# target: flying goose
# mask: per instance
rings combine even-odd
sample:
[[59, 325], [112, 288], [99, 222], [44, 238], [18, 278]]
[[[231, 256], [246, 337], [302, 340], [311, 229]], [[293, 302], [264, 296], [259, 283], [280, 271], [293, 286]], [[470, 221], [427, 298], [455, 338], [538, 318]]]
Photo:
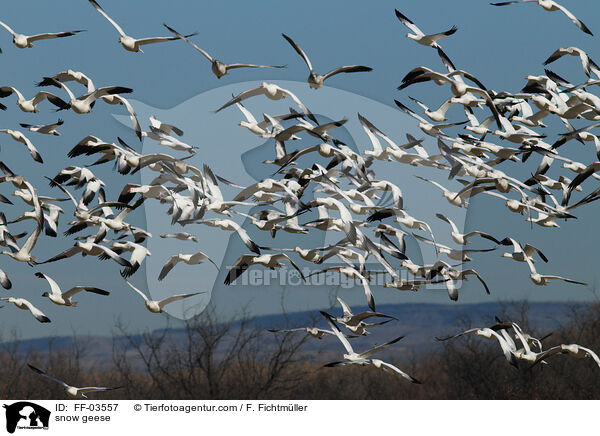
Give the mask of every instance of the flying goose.
[[4, 27], [8, 32], [12, 34], [13, 38], [12, 42], [19, 48], [28, 48], [33, 47], [33, 43], [39, 40], [51, 39], [72, 36], [78, 33], [83, 32], [83, 30], [77, 30], [64, 32], [54, 33], [46, 33], [34, 35], [29, 36], [17, 33], [10, 27], [6, 24], [0, 21], [0, 26]]
[[593, 67], [596, 72], [600, 72], [600, 67], [590, 58], [586, 52], [576, 47], [558, 48], [552, 55], [545, 60], [544, 65], [547, 65], [557, 60], [566, 55], [577, 56], [580, 58], [584, 71], [589, 78]]
[[256, 255], [248, 254], [240, 256], [235, 262], [229, 271], [224, 281], [225, 285], [230, 285], [252, 265], [261, 265], [270, 269], [279, 268], [284, 265], [279, 261], [285, 260], [289, 262], [292, 266], [299, 273], [301, 278], [305, 281], [306, 279], [299, 267], [287, 255], [282, 253], [277, 254], [268, 254]]
[[412, 34], [410, 33], [406, 34], [406, 37], [413, 40], [422, 45], [432, 47], [436, 49], [440, 47], [437, 41], [445, 37], [452, 35], [457, 31], [457, 27], [455, 26], [448, 30], [444, 32], [434, 34], [426, 35], [408, 18], [399, 11], [395, 9], [396, 16], [407, 28], [413, 32]]
[[490, 3], [491, 5], [498, 6], [503, 6], [515, 4], [520, 3], [536, 3], [540, 6], [545, 10], [550, 12], [559, 11], [563, 12], [578, 28], [589, 35], [593, 36], [593, 34], [586, 25], [568, 10], [563, 6], [552, 0], [519, 0], [517, 1], [511, 1], [494, 3]]
[[[119, 25], [111, 18], [108, 15], [95, 0], [88, 0], [93, 7], [110, 22], [120, 35], [118, 42], [122, 45], [125, 50], [132, 52], [143, 52], [141, 46], [148, 44], [170, 41], [180, 39], [177, 37], [153, 37], [138, 39], [133, 38], [127, 35]], [[187, 36], [193, 36], [194, 34]]]
[[9, 303], [13, 303], [17, 308], [24, 310], [29, 310], [34, 317], [41, 323], [49, 323], [52, 321], [31, 303], [27, 300], [23, 298], [11, 297], [6, 297], [4, 298], [0, 298], [0, 300], [5, 301]]
[[[23, 112], [36, 113], [41, 112], [37, 108], [38, 105], [45, 100], [47, 100], [61, 110], [68, 109], [69, 107], [68, 103], [51, 93], [43, 91], [39, 92], [31, 99], [27, 100], [19, 90], [10, 86], [5, 86], [0, 88], [0, 98], [4, 98], [13, 94], [13, 93], [17, 95], [17, 105]], [[7, 108], [1, 104], [0, 109], [4, 110]]]
[[259, 65], [242, 63], [230, 64], [226, 64], [218, 60], [213, 58], [204, 50], [188, 39], [189, 35], [186, 37], [167, 25], [163, 24], [169, 31], [176, 35], [175, 39], [180, 38], [192, 46], [211, 62], [211, 69], [215, 76], [219, 79], [228, 73], [230, 69], [245, 68], [285, 68], [285, 66]]
[[484, 232], [478, 231], [474, 231], [466, 233], [461, 233], [455, 223], [444, 215], [440, 213], [436, 213], [436, 217], [448, 223], [452, 228], [451, 237], [457, 244], [464, 245], [468, 245], [468, 238], [475, 235], [480, 236], [484, 238], [492, 241], [497, 244], [501, 244], [498, 240], [492, 236]]
[[532, 261], [529, 257], [525, 257], [525, 261], [526, 261], [529, 267], [531, 272], [530, 277], [533, 283], [540, 286], [543, 286], [548, 284], [550, 280], [560, 280], [564, 281], [568, 283], [577, 284], [587, 286], [587, 283], [578, 281], [571, 279], [559, 276], [551, 275], [543, 275], [538, 273], [535, 268]]
[[77, 286], [73, 287], [66, 292], [62, 292], [58, 284], [51, 278], [47, 275], [37, 271], [34, 276], [47, 280], [51, 288], [51, 292], [44, 292], [41, 296], [47, 297], [55, 304], [59, 305], [75, 307], [77, 306], [77, 302], [70, 300], [74, 295], [82, 291], [93, 293], [106, 296], [110, 294], [109, 292], [95, 287], [87, 286]]
[[186, 232], [180, 232], [176, 233], [173, 233], [160, 235], [161, 238], [173, 238], [184, 241], [190, 241], [197, 242], [199, 241], [198, 237], [197, 237]]
[[[119, 86], [112, 86], [100, 88], [82, 95], [76, 98], [72, 91], [63, 83], [54, 79], [47, 77], [39, 84], [42, 86], [49, 86], [51, 85], [62, 89], [66, 91], [70, 98], [68, 105], [63, 109], [71, 108], [75, 113], [82, 114], [91, 113], [96, 100], [102, 97], [115, 94], [132, 93], [133, 89]], [[133, 110], [129, 105], [128, 107], [128, 111]]]
[[212, 263], [217, 269], [219, 269], [215, 262], [210, 259], [207, 255], [201, 252], [193, 254], [178, 254], [170, 257], [161, 270], [157, 280], [162, 281], [166, 276], [179, 262], [183, 262], [189, 265], [196, 265], [201, 263], [205, 259]]
[[56, 123], [45, 125], [35, 125], [23, 123], [20, 123], [20, 126], [27, 129], [32, 132], [36, 132], [42, 134], [46, 134], [56, 136], [60, 136], [61, 134], [57, 129], [58, 127], [63, 125], [64, 123], [63, 119], [59, 119]]
[[27, 364], [29, 368], [38, 374], [50, 379], [62, 385], [68, 395], [73, 398], [88, 398], [85, 394], [92, 392], [103, 392], [113, 390], [120, 389], [120, 387], [113, 388], [107, 387], [82, 387], [80, 388], [68, 385], [62, 381], [50, 376], [43, 371], [37, 368], [30, 364]]
[[21, 132], [17, 130], [5, 129], [0, 129], [0, 133], [4, 133], [10, 135], [12, 138], [14, 140], [25, 145], [34, 161], [41, 163], [43, 163], [43, 160], [41, 156], [38, 151], [30, 140]]
[[334, 75], [341, 73], [366, 72], [372, 71], [372, 68], [365, 66], [358, 65], [344, 66], [334, 69], [324, 75], [320, 75], [314, 71], [312, 65], [305, 52], [288, 36], [282, 33], [282, 35], [289, 43], [304, 61], [308, 67], [310, 73], [307, 80], [310, 88], [317, 89], [322, 88], [324, 80]]
[[333, 317], [325, 312], [321, 311], [320, 313], [325, 317], [332, 330], [338, 338], [344, 347], [347, 353], [343, 354], [344, 361], [332, 362], [323, 366], [330, 367], [351, 364], [371, 364], [378, 368], [386, 369], [387, 368], [399, 374], [404, 378], [413, 383], [420, 384], [421, 382], [401, 370], [395, 366], [378, 359], [368, 359], [369, 356], [378, 351], [401, 340], [405, 336], [401, 336], [361, 353], [355, 352], [347, 338], [335, 323]]
[[313, 121], [318, 122], [314, 116], [303, 103], [299, 100], [297, 96], [290, 91], [280, 87], [275, 84], [265, 82], [261, 82], [260, 86], [243, 92], [226, 103], [215, 111], [218, 112], [230, 106], [240, 102], [246, 99], [254, 96], [263, 95], [272, 100], [280, 100], [289, 96], [298, 106], [303, 113]]
[[155, 313], [160, 313], [164, 312], [164, 306], [173, 302], [177, 301], [197, 295], [206, 293], [204, 292], [199, 292], [184, 294], [179, 294], [168, 297], [161, 300], [151, 300], [141, 291], [137, 288], [132, 285], [129, 281], [125, 280], [128, 285], [136, 292], [143, 297], [146, 307], [150, 312]]

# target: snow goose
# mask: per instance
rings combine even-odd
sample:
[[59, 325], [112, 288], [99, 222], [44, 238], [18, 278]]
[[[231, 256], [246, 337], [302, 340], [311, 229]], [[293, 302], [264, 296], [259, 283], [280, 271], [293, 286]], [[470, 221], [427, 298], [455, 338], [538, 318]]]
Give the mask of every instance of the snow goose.
[[320, 75], [314, 71], [312, 65], [305, 52], [288, 36], [282, 33], [282, 35], [294, 49], [300, 57], [302, 57], [308, 68], [310, 73], [307, 80], [310, 88], [317, 89], [322, 88], [324, 80], [334, 75], [341, 73], [366, 72], [372, 71], [372, 68], [365, 66], [358, 65], [344, 66], [334, 69], [324, 75]]
[[77, 241], [73, 247], [39, 264], [49, 263], [71, 257], [78, 254], [93, 256], [107, 256], [122, 266], [127, 267], [131, 267], [129, 261], [122, 257], [111, 249], [102, 245], [93, 242], [89, 240]]
[[62, 119], [59, 119], [56, 123], [45, 125], [33, 125], [24, 123], [20, 123], [20, 126], [27, 129], [32, 132], [36, 132], [42, 134], [46, 134], [55, 136], [59, 136], [62, 134], [56, 129], [64, 124], [64, 122]]
[[[170, 41], [180, 39], [177, 37], [153, 37], [138, 39], [133, 38], [127, 35], [119, 25], [111, 18], [108, 15], [95, 0], [89, 0], [90, 4], [108, 21], [110, 22], [120, 35], [118, 42], [122, 45], [125, 50], [132, 52], [143, 52], [141, 46], [148, 44]], [[187, 36], [193, 36], [194, 34]]]
[[280, 87], [273, 83], [261, 82], [260, 86], [243, 92], [226, 103], [215, 111], [218, 112], [230, 106], [240, 102], [248, 98], [260, 95], [264, 95], [271, 100], [280, 100], [289, 97], [294, 101], [305, 115], [309, 117], [312, 121], [317, 122], [316, 118], [298, 98], [297, 96], [290, 91]]
[[492, 241], [497, 244], [501, 243], [497, 239], [490, 235], [484, 232], [478, 231], [474, 231], [466, 233], [460, 233], [455, 223], [444, 215], [440, 213], [436, 213], [436, 217], [448, 223], [452, 228], [451, 237], [457, 244], [464, 245], [468, 245], [468, 238], [476, 235]]
[[17, 33], [10, 27], [6, 24], [0, 21], [0, 26], [4, 27], [8, 32], [12, 34], [13, 38], [12, 42], [19, 48], [33, 47], [33, 43], [40, 40], [59, 38], [72, 36], [78, 33], [83, 32], [83, 30], [77, 30], [64, 32], [54, 33], [46, 33], [34, 35], [29, 36]]
[[420, 101], [414, 98], [409, 96], [410, 99], [418, 105], [424, 110], [424, 114], [434, 122], [438, 122], [447, 121], [446, 113], [453, 103], [452, 99], [445, 101], [436, 111], [431, 111], [430, 108]]
[[41, 156], [38, 151], [29, 139], [21, 132], [17, 130], [7, 129], [0, 129], [0, 133], [4, 133], [9, 135], [16, 141], [25, 145], [34, 161], [41, 163], [43, 163], [43, 160]]
[[513, 363], [514, 361], [513, 351], [515, 351], [516, 347], [512, 347], [513, 341], [509, 342], [502, 336], [497, 331], [505, 330], [512, 327], [512, 323], [498, 323], [489, 327], [477, 328], [469, 329], [452, 336], [440, 338], [436, 337], [436, 340], [441, 341], [445, 341], [472, 334], [482, 337], [489, 340], [497, 340], [507, 361]]
[[197, 242], [199, 241], [197, 237], [186, 232], [179, 232], [177, 233], [173, 233], [160, 235], [161, 238], [172, 238], [184, 241], [190, 241]]
[[510, 258], [519, 262], [526, 262], [527, 258], [534, 262], [533, 255], [537, 253], [544, 262], [548, 263], [548, 258], [537, 248], [527, 243], [523, 248], [520, 243], [514, 239], [509, 237], [507, 237], [498, 243], [506, 246], [513, 245], [513, 253], [503, 253], [502, 257]]
[[161, 270], [157, 280], [162, 281], [166, 276], [179, 262], [183, 262], [189, 265], [197, 265], [201, 263], [205, 259], [212, 263], [218, 270], [218, 266], [205, 254], [200, 252], [193, 254], [178, 254], [170, 257]]
[[129, 281], [125, 280], [128, 285], [136, 292], [143, 297], [145, 304], [146, 308], [153, 313], [160, 313], [164, 312], [164, 306], [173, 302], [178, 301], [197, 295], [207, 293], [205, 292], [199, 292], [183, 294], [179, 294], [168, 297], [161, 300], [151, 300], [141, 291], [137, 288], [132, 285]]
[[211, 69], [214, 75], [219, 79], [228, 73], [230, 69], [245, 68], [285, 68], [285, 66], [261, 65], [242, 63], [230, 64], [226, 64], [212, 57], [204, 50], [187, 38], [194, 35], [184, 36], [165, 24], [163, 24], [169, 31], [176, 35], [176, 39], [178, 38], [183, 40], [192, 46], [211, 62]]
[[335, 323], [335, 321], [331, 315], [321, 311], [320, 313], [325, 317], [332, 330], [338, 338], [344, 347], [347, 353], [343, 354], [344, 361], [332, 362], [325, 365], [327, 367], [331, 367], [352, 364], [357, 364], [366, 365], [371, 364], [377, 368], [386, 369], [384, 368], [390, 369], [403, 377], [413, 383], [420, 384], [421, 382], [401, 370], [395, 366], [378, 359], [368, 359], [369, 356], [380, 350], [401, 340], [404, 336], [401, 336], [361, 353], [355, 352], [347, 338]]
[[113, 388], [109, 387], [82, 387], [80, 388], [68, 385], [62, 381], [55, 378], [47, 374], [43, 371], [35, 367], [28, 363], [29, 368], [38, 374], [50, 379], [60, 384], [65, 390], [68, 395], [73, 398], [88, 398], [85, 394], [92, 392], [103, 392], [113, 390], [120, 389], [120, 387]]
[[116, 94], [129, 93], [133, 92], [133, 89], [119, 86], [112, 86], [100, 88], [76, 98], [72, 91], [63, 83], [50, 78], [44, 78], [48, 86], [51, 85], [62, 89], [66, 91], [70, 98], [69, 104], [65, 109], [69, 107], [76, 113], [81, 114], [90, 113], [96, 100], [104, 96]]
[[449, 247], [433, 241], [422, 236], [413, 233], [413, 236], [420, 241], [433, 246], [436, 248], [438, 253], [447, 255], [449, 259], [465, 262], [473, 260], [468, 256], [469, 253], [486, 252], [495, 250], [495, 248], [483, 249], [465, 249], [461, 247], [457, 249], [453, 249]]
[[536, 3], [544, 9], [544, 10], [552, 12], [556, 11], [560, 11], [564, 13], [579, 29], [588, 34], [593, 36], [592, 32], [589, 29], [586, 25], [568, 10], [563, 6], [552, 0], [518, 0], [516, 1], [501, 2], [495, 3], [490, 3], [491, 5], [498, 6], [503, 6], [515, 4], [520, 3]]
[[559, 276], [551, 275], [542, 275], [537, 272], [533, 263], [529, 257], [525, 257], [525, 261], [526, 261], [529, 267], [531, 272], [530, 277], [533, 283], [540, 286], [544, 286], [548, 284], [550, 280], [560, 280], [564, 281], [568, 283], [577, 284], [587, 286], [587, 283], [578, 281], [563, 277]]
[[224, 281], [225, 285], [230, 285], [252, 265], [261, 265], [270, 269], [279, 268], [284, 265], [279, 261], [285, 260], [289, 262], [292, 266], [299, 273], [301, 278], [305, 281], [306, 280], [304, 275], [298, 266], [285, 254], [279, 253], [277, 254], [270, 254], [254, 255], [248, 254], [240, 256], [235, 262], [229, 271]]
[[568, 354], [576, 358], [589, 358], [593, 359], [596, 364], [600, 367], [600, 359], [596, 353], [590, 349], [577, 344], [562, 344], [548, 349], [542, 355], [537, 358], [535, 363], [539, 362], [543, 359], [556, 354]]
[[58, 284], [51, 278], [47, 275], [37, 271], [34, 276], [47, 280], [51, 288], [51, 292], [45, 292], [41, 295], [50, 299], [55, 304], [59, 305], [75, 307], [77, 306], [77, 302], [70, 300], [74, 295], [80, 292], [84, 291], [106, 296], [110, 294], [109, 292], [95, 287], [87, 286], [77, 286], [73, 287], [66, 292], [62, 292]]
[[557, 60], [566, 55], [577, 56], [580, 58], [584, 71], [589, 78], [592, 66], [596, 71], [600, 71], [600, 67], [590, 58], [586, 52], [576, 47], [558, 48], [544, 63], [545, 66]]
[[52, 321], [31, 303], [27, 300], [23, 298], [11, 297], [6, 297], [4, 298], [0, 298], [0, 300], [5, 301], [9, 303], [13, 303], [17, 308], [24, 310], [29, 310], [34, 317], [41, 323], [49, 323]]
[[437, 41], [445, 37], [452, 35], [457, 31], [457, 27], [455, 26], [448, 30], [444, 32], [434, 34], [426, 35], [408, 18], [399, 11], [395, 9], [396, 16], [407, 28], [413, 32], [406, 34], [406, 37], [413, 40], [422, 45], [432, 47], [438, 49], [439, 45]]
[[107, 103], [113, 105], [119, 104], [125, 106], [129, 116], [133, 130], [140, 141], [142, 140], [142, 131], [135, 111], [133, 107], [127, 99], [118, 94], [120, 92], [111, 92], [107, 95], [104, 95], [100, 98]]
[[28, 191], [31, 199], [31, 204], [34, 208], [38, 225], [42, 228], [44, 222], [40, 199], [39, 198], [36, 190], [30, 182], [22, 176], [14, 174], [4, 163], [0, 161], [0, 169], [5, 175], [0, 178], [0, 183], [8, 182], [12, 183], [15, 188]]
[[335, 318], [336, 321], [350, 326], [357, 325], [362, 321], [369, 318], [374, 317], [380, 317], [392, 319], [397, 320], [395, 317], [381, 313], [377, 312], [362, 312], [358, 314], [354, 314], [350, 307], [339, 297], [337, 297], [337, 301], [339, 302], [341, 306], [344, 314], [340, 317]]
[[[118, 255], [120, 255], [126, 251], [131, 252], [130, 258], [128, 259], [129, 265], [124, 268], [121, 272], [121, 275], [126, 278], [132, 276], [139, 269], [145, 258], [151, 255], [150, 251], [142, 245], [131, 241], [127, 241], [123, 242], [116, 242], [112, 243], [110, 248]], [[109, 258], [108, 252], [99, 256], [101, 260]], [[96, 241], [104, 239], [105, 233], [96, 236]], [[127, 231], [131, 230], [128, 226]]]
[[395, 104], [402, 110], [409, 115], [414, 118], [419, 122], [418, 127], [425, 133], [430, 136], [436, 137], [443, 134], [442, 130], [451, 127], [455, 126], [462, 125], [468, 122], [468, 121], [459, 122], [455, 123], [437, 124], [433, 124], [429, 122], [422, 117], [413, 112], [413, 111], [397, 100], [394, 100]]
[[42, 227], [37, 225], [26, 241], [23, 245], [19, 250], [14, 252], [10, 251], [3, 250], [0, 254], [5, 254], [20, 262], [27, 262], [31, 267], [37, 263], [36, 258], [31, 255], [31, 253], [36, 244], [42, 229]]
[[[0, 98], [4, 98], [13, 94], [13, 93], [17, 95], [17, 105], [23, 112], [36, 113], [40, 112], [37, 108], [38, 105], [45, 100], [47, 100], [61, 110], [68, 109], [69, 105], [63, 100], [51, 93], [43, 91], [37, 93], [32, 99], [28, 100], [22, 95], [20, 91], [13, 87], [10, 86], [0, 87]], [[2, 110], [6, 109], [5, 105], [1, 105]]]

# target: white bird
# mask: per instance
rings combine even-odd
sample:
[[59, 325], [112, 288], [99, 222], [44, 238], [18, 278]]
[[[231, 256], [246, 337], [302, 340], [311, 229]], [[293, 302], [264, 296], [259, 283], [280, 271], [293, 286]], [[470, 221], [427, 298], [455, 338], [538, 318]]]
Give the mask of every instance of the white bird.
[[177, 301], [197, 295], [206, 293], [204, 292], [199, 292], [184, 294], [179, 294], [168, 297], [161, 300], [151, 300], [141, 291], [132, 285], [129, 281], [125, 280], [128, 285], [135, 291], [144, 298], [146, 308], [153, 313], [162, 313], [164, 306], [173, 302]]
[[108, 15], [95, 0], [89, 0], [90, 4], [102, 15], [110, 22], [120, 35], [118, 42], [122, 45], [125, 50], [132, 52], [143, 52], [141, 46], [148, 44], [170, 41], [180, 39], [177, 37], [153, 37], [138, 39], [133, 38], [127, 35], [119, 25], [111, 18]]
[[[363, 312], [358, 314], [354, 314], [348, 305], [339, 297], [336, 298], [342, 307], [343, 311], [343, 316], [335, 318], [336, 321], [344, 325], [349, 330], [358, 335], [367, 335], [368, 333], [367, 329], [373, 327], [385, 324], [393, 320], [398, 320], [395, 317], [377, 312]], [[376, 323], [368, 324], [363, 321], [365, 320], [372, 317], [388, 318], [385, 321]]]
[[25, 145], [34, 161], [41, 163], [43, 163], [43, 159], [38, 151], [31, 141], [21, 132], [16, 130], [6, 129], [0, 129], [0, 133], [4, 133], [9, 135], [16, 141], [21, 143]]
[[212, 63], [211, 69], [215, 76], [219, 79], [228, 73], [230, 69], [245, 68], [285, 68], [285, 66], [259, 65], [243, 63], [230, 64], [226, 64], [212, 57], [204, 50], [184, 36], [165, 24], [162, 24], [177, 37], [185, 41], [197, 50]]
[[[76, 97], [73, 93], [64, 83], [48, 77], [45, 77], [43, 81], [39, 83], [43, 86], [47, 86], [51, 85], [62, 89], [66, 91], [70, 98], [68, 106], [76, 113], [81, 114], [91, 113], [96, 100], [105, 96], [116, 94], [131, 93], [133, 89], [119, 86], [112, 86], [100, 88], [82, 95], [80, 97]], [[128, 110], [131, 109], [129, 105]]]
[[6, 297], [4, 298], [0, 298], [0, 300], [5, 301], [9, 303], [13, 303], [17, 308], [24, 310], [29, 310], [34, 317], [41, 323], [50, 323], [51, 321], [45, 314], [38, 309], [31, 303], [27, 300], [23, 298], [11, 297]]
[[436, 213], [436, 217], [448, 223], [452, 228], [451, 237], [457, 244], [464, 245], [468, 244], [468, 238], [476, 235], [492, 241], [497, 244], [501, 243], [497, 239], [490, 235], [484, 232], [478, 231], [473, 231], [466, 233], [461, 233], [455, 223], [444, 215], [440, 213]]
[[315, 122], [317, 121], [313, 114], [308, 109], [298, 98], [297, 96], [290, 91], [280, 87], [275, 84], [264, 82], [262, 82], [259, 87], [244, 91], [216, 110], [218, 112], [230, 106], [240, 102], [246, 99], [254, 96], [263, 95], [272, 100], [280, 100], [289, 97], [294, 101], [305, 115]]
[[88, 398], [85, 394], [92, 392], [101, 392], [113, 390], [120, 389], [120, 387], [113, 388], [109, 387], [82, 387], [80, 388], [68, 385], [62, 381], [50, 376], [43, 371], [35, 367], [28, 363], [28, 367], [35, 372], [56, 382], [62, 385], [68, 395], [73, 398]]
[[[32, 99], [28, 100], [15, 88], [10, 86], [0, 87], [0, 98], [4, 98], [13, 94], [13, 93], [17, 95], [17, 105], [23, 112], [34, 113], [39, 113], [38, 105], [45, 100], [47, 100], [61, 110], [68, 109], [69, 105], [64, 101], [62, 99], [51, 93], [43, 91], [38, 92]], [[5, 110], [6, 108], [3, 104], [0, 109]]]
[[592, 67], [596, 71], [600, 71], [600, 67], [590, 58], [586, 52], [576, 47], [558, 48], [544, 63], [545, 66], [557, 60], [566, 55], [576, 56], [580, 58], [584, 71], [589, 78], [591, 71]]
[[536, 359], [536, 363], [543, 359], [555, 354], [568, 354], [576, 358], [592, 358], [600, 368], [600, 359], [596, 353], [590, 349], [577, 344], [561, 344], [559, 345], [548, 349], [541, 355]]
[[338, 338], [346, 350], [348, 352], [343, 355], [345, 361], [339, 362], [334, 362], [324, 365], [327, 366], [337, 366], [349, 364], [371, 364], [378, 368], [388, 368], [399, 374], [406, 379], [413, 383], [420, 384], [421, 382], [394, 366], [378, 359], [368, 359], [369, 356], [378, 351], [401, 340], [405, 336], [402, 336], [372, 348], [364, 352], [360, 353], [355, 352], [347, 338], [340, 330], [335, 323], [334, 319], [328, 314], [321, 311], [320, 313], [325, 317], [332, 330]]
[[280, 253], [267, 255], [269, 254], [256, 255], [246, 254], [238, 258], [229, 271], [224, 281], [225, 285], [230, 285], [252, 265], [261, 265], [270, 269], [279, 268], [283, 266], [280, 261], [285, 260], [289, 262], [292, 266], [299, 273], [301, 278], [305, 281], [305, 277], [300, 269], [286, 254]]
[[564, 13], [579, 29], [588, 34], [593, 36], [593, 34], [586, 25], [568, 10], [564, 7], [556, 2], [552, 0], [520, 0], [516, 1], [512, 1], [495, 3], [491, 3], [491, 5], [498, 6], [502, 6], [520, 3], [536, 3], [544, 9], [544, 10], [552, 12], [556, 11], [560, 11]]
[[410, 99], [418, 105], [424, 110], [424, 114], [433, 121], [438, 122], [447, 121], [446, 113], [453, 103], [452, 99], [445, 101], [436, 111], [431, 111], [430, 108], [420, 101], [414, 98], [409, 96]]
[[440, 47], [437, 41], [445, 37], [449, 36], [453, 34], [457, 31], [457, 27], [455, 26], [448, 30], [444, 32], [434, 34], [426, 35], [409, 19], [399, 11], [395, 9], [396, 16], [407, 28], [414, 33], [408, 33], [406, 37], [415, 41], [419, 44], [435, 48], [439, 48]]
[[191, 240], [189, 241], [198, 242], [198, 237], [197, 237], [186, 232], [179, 232], [177, 233], [160, 235], [161, 238], [174, 238], [179, 240], [186, 241]]
[[308, 67], [310, 73], [307, 80], [309, 84], [310, 88], [317, 89], [322, 88], [324, 80], [334, 75], [342, 73], [367, 72], [373, 70], [370, 67], [358, 65], [344, 66], [334, 69], [323, 75], [316, 73], [313, 69], [312, 65], [305, 52], [288, 36], [282, 33], [282, 35], [302, 58]]
[[514, 343], [511, 338], [510, 342], [504, 337], [499, 334], [498, 331], [502, 331], [512, 327], [512, 323], [498, 323], [492, 326], [481, 328], [472, 328], [452, 336], [441, 338], [435, 337], [439, 341], [444, 341], [454, 339], [465, 335], [474, 334], [489, 340], [497, 340], [500, 345], [504, 355], [507, 361], [513, 363], [514, 361], [513, 351], [516, 351], [516, 347], [512, 346]]
[[60, 132], [58, 132], [57, 128], [63, 125], [64, 121], [60, 118], [56, 123], [45, 125], [35, 125], [23, 123], [20, 123], [20, 126], [27, 129], [32, 132], [36, 132], [42, 134], [46, 134], [56, 136], [61, 136]]
[[179, 262], [183, 262], [189, 265], [197, 265], [201, 263], [205, 259], [212, 263], [217, 269], [219, 269], [217, 265], [205, 254], [200, 252], [193, 254], [178, 254], [170, 257], [163, 267], [158, 277], [159, 281], [163, 280], [166, 276]]
[[538, 273], [535, 268], [532, 261], [529, 257], [525, 257], [525, 261], [526, 261], [529, 267], [531, 272], [530, 277], [533, 283], [540, 286], [543, 286], [548, 284], [550, 280], [560, 280], [564, 281], [568, 283], [577, 284], [587, 286], [587, 283], [578, 281], [563, 277], [559, 276], [551, 275], [543, 275]]
[[78, 33], [83, 32], [83, 30], [78, 30], [62, 32], [54, 33], [46, 33], [28, 36], [23, 34], [16, 33], [13, 29], [6, 24], [0, 21], [0, 26], [4, 27], [8, 32], [12, 34], [13, 38], [12, 42], [19, 48], [33, 47], [33, 43], [40, 40], [59, 38], [71, 36], [75, 35]]
[[523, 248], [519, 242], [512, 238], [508, 237], [499, 242], [499, 243], [506, 246], [513, 245], [513, 253], [503, 253], [502, 257], [510, 258], [519, 262], [526, 262], [528, 258], [533, 264], [533, 255], [537, 253], [544, 262], [548, 263], [548, 258], [537, 248], [527, 243]]
[[87, 286], [77, 286], [73, 287], [66, 292], [62, 292], [58, 284], [50, 277], [38, 271], [34, 276], [47, 280], [51, 288], [51, 292], [45, 292], [41, 295], [50, 299], [55, 304], [59, 305], [75, 307], [77, 306], [77, 302], [70, 300], [74, 295], [80, 292], [84, 291], [100, 295], [109, 296], [109, 292], [95, 287]]
[[31, 266], [35, 265], [37, 262], [35, 258], [31, 254], [36, 244], [42, 229], [42, 227], [37, 225], [26, 241], [23, 245], [19, 250], [15, 252], [3, 250], [0, 254], [5, 254], [20, 262], [27, 262]]

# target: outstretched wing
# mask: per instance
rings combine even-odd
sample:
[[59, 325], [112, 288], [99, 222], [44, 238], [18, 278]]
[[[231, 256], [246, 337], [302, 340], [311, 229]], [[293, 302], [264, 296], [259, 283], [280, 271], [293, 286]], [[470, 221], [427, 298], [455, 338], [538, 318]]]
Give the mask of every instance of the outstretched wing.
[[203, 292], [195, 292], [197, 293], [180, 294], [169, 297], [159, 301], [158, 304], [161, 309], [166, 305], [175, 301], [177, 301], [190, 297], [200, 294], [205, 293]]
[[289, 43], [294, 49], [303, 59], [307, 65], [311, 73], [313, 72], [313, 69], [309, 59], [305, 52], [289, 37], [286, 35], [282, 33], [282, 35]]
[[65, 383], [64, 382], [49, 375], [43, 371], [39, 369], [28, 363], [28, 367], [35, 372], [56, 382], [60, 384], [65, 388], [69, 388], [70, 386]]
[[127, 36], [120, 26], [111, 18], [110, 18], [95, 0], [89, 0], [89, 1], [95, 9], [103, 15], [115, 28], [122, 37], [123, 37]]

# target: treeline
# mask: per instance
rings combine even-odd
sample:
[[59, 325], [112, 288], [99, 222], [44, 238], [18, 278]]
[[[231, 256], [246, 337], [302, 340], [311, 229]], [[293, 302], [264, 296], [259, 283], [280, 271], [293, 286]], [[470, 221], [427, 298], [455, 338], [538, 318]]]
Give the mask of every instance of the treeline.
[[[173, 341], [167, 329], [162, 333], [129, 334], [121, 329], [114, 337], [111, 362], [94, 367], [85, 357], [87, 352], [84, 339], [74, 339], [68, 347], [55, 347], [51, 339], [47, 351], [24, 350], [17, 337], [4, 341], [0, 350], [0, 396], [4, 399], [66, 399], [62, 386], [37, 375], [27, 368], [26, 362], [42, 368], [50, 374], [75, 386], [121, 386], [119, 390], [89, 395], [97, 399], [478, 399], [600, 399], [600, 369], [592, 359], [576, 359], [568, 355], [556, 355], [548, 358], [548, 364], [517, 369], [507, 363], [496, 342], [470, 336], [442, 343], [433, 351], [413, 356], [409, 352], [390, 361], [422, 381], [422, 385], [410, 384], [396, 375], [370, 366], [322, 367], [328, 360], [307, 359], [302, 347], [306, 342], [317, 340], [302, 334], [273, 334], [254, 327], [248, 320], [237, 323], [218, 323], [209, 313], [186, 323], [184, 340]], [[544, 349], [562, 343], [577, 343], [600, 352], [600, 303], [573, 309], [568, 318], [544, 342]], [[503, 319], [517, 322], [526, 331], [538, 336], [548, 334], [529, 324], [527, 305], [499, 315]], [[457, 332], [472, 326], [472, 320], [464, 319], [455, 327]]]

